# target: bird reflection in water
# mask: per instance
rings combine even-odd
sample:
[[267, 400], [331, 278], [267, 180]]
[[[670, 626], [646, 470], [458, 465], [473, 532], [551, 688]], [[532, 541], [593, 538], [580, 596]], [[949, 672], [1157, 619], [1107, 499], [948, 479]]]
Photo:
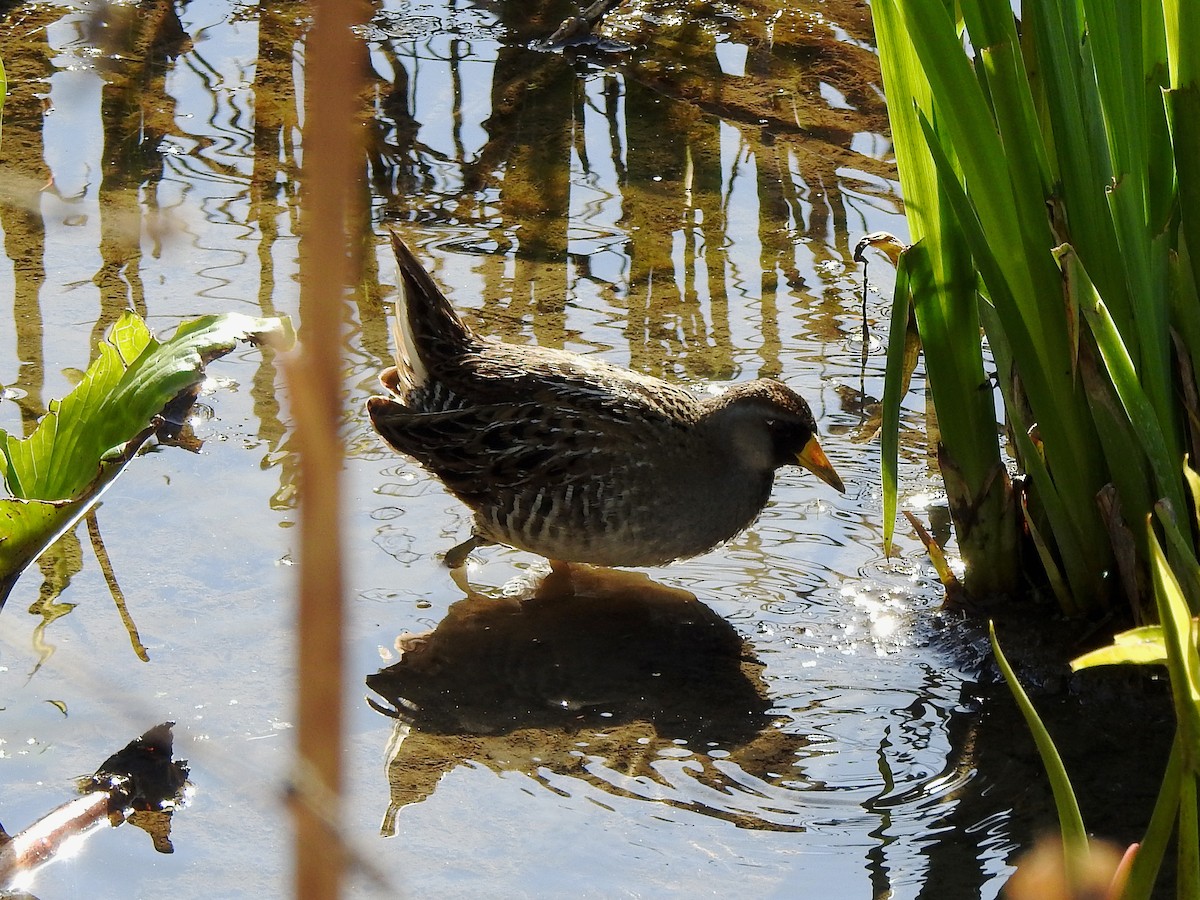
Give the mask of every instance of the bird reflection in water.
[[468, 760], [500, 772], [519, 771], [545, 781], [548, 774], [574, 776], [613, 794], [659, 800], [755, 827], [798, 827], [758, 806], [780, 809], [770, 798], [780, 782], [802, 780], [794, 766], [806, 740], [776, 727], [758, 663], [733, 627], [689, 592], [660, 585], [643, 574], [571, 564], [559, 567], [517, 595], [496, 599], [473, 592], [453, 605], [434, 631], [398, 638], [401, 661], [367, 677], [367, 685], [391, 705], [369, 701], [376, 710], [397, 719], [388, 755], [390, 802], [382, 833], [395, 834], [398, 810], [431, 795], [442, 776]]

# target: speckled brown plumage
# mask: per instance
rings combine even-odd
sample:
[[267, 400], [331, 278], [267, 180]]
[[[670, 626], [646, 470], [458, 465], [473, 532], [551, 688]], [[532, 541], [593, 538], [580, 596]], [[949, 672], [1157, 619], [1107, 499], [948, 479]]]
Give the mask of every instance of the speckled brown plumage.
[[396, 314], [397, 366], [384, 371], [380, 379], [392, 396], [370, 398], [367, 409], [377, 430], [394, 449], [419, 461], [475, 513], [474, 536], [447, 556], [448, 564], [458, 564], [473, 547], [495, 541], [557, 560], [621, 566], [652, 565], [699, 554], [729, 539], [752, 522], [769, 498], [775, 469], [789, 463], [805, 466], [839, 491], [844, 487], [815, 440], [816, 424], [806, 402], [783, 384], [765, 379], [737, 385], [719, 396], [703, 398], [663, 381], [561, 350], [504, 344], [477, 336], [461, 321], [437, 285], [394, 232], [391, 240], [400, 271], [400, 299]]

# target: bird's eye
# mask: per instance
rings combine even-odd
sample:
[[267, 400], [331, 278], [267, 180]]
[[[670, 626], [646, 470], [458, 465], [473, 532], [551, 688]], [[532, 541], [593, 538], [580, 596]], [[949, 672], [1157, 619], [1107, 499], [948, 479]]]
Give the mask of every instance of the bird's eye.
[[769, 418], [765, 421], [768, 428], [775, 428], [778, 424], [778, 420], [773, 418]]

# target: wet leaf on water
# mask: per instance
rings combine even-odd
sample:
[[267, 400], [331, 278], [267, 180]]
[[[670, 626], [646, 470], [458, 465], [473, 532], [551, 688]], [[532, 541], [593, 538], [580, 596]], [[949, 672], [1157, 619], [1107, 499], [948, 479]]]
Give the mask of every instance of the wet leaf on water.
[[924, 546], [946, 592], [946, 605], [951, 608], [962, 606], [963, 596], [962, 588], [954, 573], [943, 550], [917, 517], [906, 509], [903, 513]]
[[54, 700], [52, 699], [44, 701], [57, 708], [62, 713], [64, 717], [68, 717], [68, 708], [66, 702], [61, 700]]

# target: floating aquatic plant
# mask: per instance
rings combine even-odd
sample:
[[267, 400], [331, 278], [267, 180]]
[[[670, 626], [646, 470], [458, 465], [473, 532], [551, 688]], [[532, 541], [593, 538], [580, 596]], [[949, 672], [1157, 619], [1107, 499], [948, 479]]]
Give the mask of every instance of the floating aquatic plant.
[[205, 364], [231, 351], [240, 342], [291, 344], [294, 335], [287, 318], [255, 318], [237, 314], [205, 316], [183, 323], [169, 340], [159, 342], [136, 313], [125, 311], [99, 346], [99, 354], [77, 386], [61, 400], [51, 401], [48, 412], [29, 436], [21, 439], [0, 430], [0, 474], [10, 496], [0, 498], [0, 608], [22, 571], [61, 535], [71, 528], [95, 503], [158, 428], [160, 412], [178, 398], [194, 393], [204, 378]]

